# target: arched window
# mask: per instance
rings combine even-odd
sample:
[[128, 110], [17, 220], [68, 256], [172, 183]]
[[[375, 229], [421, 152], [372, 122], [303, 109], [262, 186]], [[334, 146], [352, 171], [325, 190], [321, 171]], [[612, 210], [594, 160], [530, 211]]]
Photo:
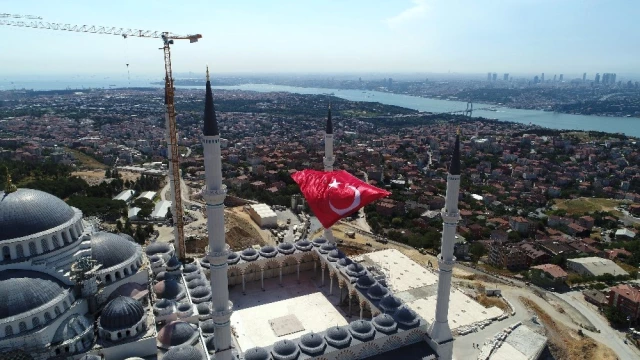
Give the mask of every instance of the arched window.
[[23, 244], [17, 244], [16, 247], [17, 257], [20, 258], [24, 257], [24, 251], [22, 245]]
[[31, 256], [36, 255], [38, 254], [36, 246], [34, 242], [32, 241], [30, 242], [29, 243], [29, 249]]
[[7, 325], [5, 328], [5, 336], [12, 336], [13, 334], [13, 329], [11, 325]]
[[128, 330], [127, 329], [126, 334], [127, 337], [130, 336], [130, 330]]
[[123, 271], [125, 276], [128, 276], [129, 274], [129, 268], [124, 268]]
[[26, 332], [27, 330], [27, 326], [25, 322], [20, 322], [19, 325], [19, 331], [22, 332]]
[[64, 309], [68, 309], [69, 307], [69, 305], [67, 301], [65, 300], [64, 299], [63, 304]]
[[46, 322], [50, 322], [52, 318], [51, 317], [50, 313], [49, 312], [45, 312], [44, 317]]
[[54, 247], [55, 248], [59, 248], [61, 246], [58, 238], [55, 234], [54, 236], [53, 234], [52, 239]]
[[105, 277], [105, 279], [106, 283], [110, 283], [112, 281], [111, 279], [111, 275], [109, 274], [108, 273]]
[[115, 278], [117, 279], [121, 279], [121, 277], [120, 272], [116, 272], [115, 274]]
[[58, 306], [57, 305], [54, 309], [54, 311], [56, 315], [57, 316], [61, 315], [61, 312]]
[[117, 334], [118, 339], [122, 338], [122, 334], [123, 333], [119, 332]]
[[73, 239], [77, 238], [77, 235], [74, 227], [71, 227], [69, 228], [72, 238]]
[[49, 247], [48, 242], [46, 238], [42, 238], [41, 240], [41, 244], [43, 251], [44, 252], [45, 252], [49, 251]]
[[10, 248], [8, 246], [4, 246], [2, 249], [2, 255], [4, 260], [10, 260], [11, 258], [10, 252]]
[[68, 237], [66, 231], [62, 231], [61, 234], [62, 238], [64, 243], [68, 244], [70, 242]]
[[34, 317], [32, 320], [33, 327], [35, 328], [39, 326], [40, 324], [40, 319], [38, 317]]

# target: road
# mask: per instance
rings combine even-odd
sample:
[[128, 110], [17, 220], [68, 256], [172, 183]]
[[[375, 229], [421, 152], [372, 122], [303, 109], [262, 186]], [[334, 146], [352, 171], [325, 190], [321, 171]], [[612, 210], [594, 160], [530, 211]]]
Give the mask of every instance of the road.
[[596, 333], [585, 332], [593, 335], [594, 338], [598, 337], [617, 354], [620, 359], [636, 359], [640, 358], [640, 351], [633, 346], [624, 343], [625, 334], [610, 327], [607, 320], [603, 317], [593, 305], [586, 302], [579, 290], [558, 295], [577, 309], [598, 329], [602, 332], [598, 334]]
[[[201, 211], [197, 210], [193, 211], [188, 211], [190, 215], [194, 216], [196, 220], [186, 225], [185, 226], [185, 236], [192, 232], [199, 231], [199, 226], [206, 226], [206, 220]], [[189, 189], [183, 179], [181, 179], [181, 192], [184, 205], [196, 205], [202, 207], [202, 204], [189, 200], [190, 194]], [[172, 227], [163, 227], [159, 227], [159, 240], [164, 241], [171, 241], [174, 237]], [[167, 178], [167, 183], [161, 191], [160, 196], [162, 200], [171, 200], [170, 186], [168, 176]]]

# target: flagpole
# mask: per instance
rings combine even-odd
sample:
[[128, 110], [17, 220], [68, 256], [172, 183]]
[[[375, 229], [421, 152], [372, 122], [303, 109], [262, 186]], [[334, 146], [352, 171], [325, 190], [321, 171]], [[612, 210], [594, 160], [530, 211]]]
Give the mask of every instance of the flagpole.
[[[325, 172], [332, 172], [335, 159], [333, 155], [333, 131], [331, 109], [331, 103], [329, 103], [328, 108], [328, 113], [325, 131], [324, 143], [325, 149], [325, 155], [323, 159], [324, 169]], [[335, 239], [333, 235], [332, 228], [330, 227], [328, 228], [324, 228], [324, 236], [327, 241], [331, 244], [335, 244]]]

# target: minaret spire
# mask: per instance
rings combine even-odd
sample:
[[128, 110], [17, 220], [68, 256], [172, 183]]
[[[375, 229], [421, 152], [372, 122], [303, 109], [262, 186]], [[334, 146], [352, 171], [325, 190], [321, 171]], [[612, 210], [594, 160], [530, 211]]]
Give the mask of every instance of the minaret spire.
[[211, 90], [209, 76], [207, 68], [203, 140], [205, 172], [205, 188], [202, 193], [206, 202], [207, 222], [207, 228], [209, 239], [209, 251], [207, 257], [211, 265], [210, 277], [212, 293], [212, 311], [215, 330], [215, 337], [216, 359], [229, 360], [233, 358], [230, 324], [230, 319], [232, 312], [229, 299], [227, 270], [228, 266], [227, 259], [230, 252], [225, 240], [224, 217], [224, 201], [227, 192], [226, 187], [222, 182], [222, 172], [220, 139]]
[[11, 175], [8, 169], [9, 168], [5, 166], [6, 176], [6, 183], [4, 189], [5, 194], [8, 194], [17, 191], [17, 187], [12, 182]]
[[332, 116], [331, 113], [331, 103], [329, 103], [328, 110], [328, 115], [326, 125], [326, 134], [333, 134]]
[[206, 78], [206, 91], [205, 102], [204, 123], [204, 127], [203, 131], [205, 136], [214, 136], [219, 135], [218, 125], [214, 106], [208, 67], [207, 65]]
[[452, 359], [453, 351], [453, 339], [448, 320], [449, 301], [451, 289], [451, 284], [452, 272], [456, 259], [453, 254], [456, 230], [459, 219], [458, 202], [460, 179], [460, 136], [458, 130], [456, 136], [456, 140], [447, 178], [447, 184], [445, 206], [440, 213], [443, 220], [443, 226], [441, 248], [441, 252], [438, 256], [439, 274], [435, 319], [427, 331], [434, 349], [436, 349], [440, 359], [447, 360]]

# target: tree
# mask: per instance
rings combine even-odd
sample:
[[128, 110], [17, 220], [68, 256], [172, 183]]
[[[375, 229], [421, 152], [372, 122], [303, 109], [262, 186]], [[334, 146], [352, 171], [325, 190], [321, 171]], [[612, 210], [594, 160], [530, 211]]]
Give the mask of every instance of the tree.
[[473, 261], [476, 262], [483, 256], [486, 254], [486, 250], [482, 243], [476, 242], [475, 242], [470, 245], [469, 251], [472, 255]]
[[118, 232], [122, 232], [123, 228], [123, 225], [121, 221], [120, 220], [116, 220], [116, 228]]
[[112, 174], [111, 169], [107, 169], [105, 172], [105, 178], [111, 178], [112, 176]]

